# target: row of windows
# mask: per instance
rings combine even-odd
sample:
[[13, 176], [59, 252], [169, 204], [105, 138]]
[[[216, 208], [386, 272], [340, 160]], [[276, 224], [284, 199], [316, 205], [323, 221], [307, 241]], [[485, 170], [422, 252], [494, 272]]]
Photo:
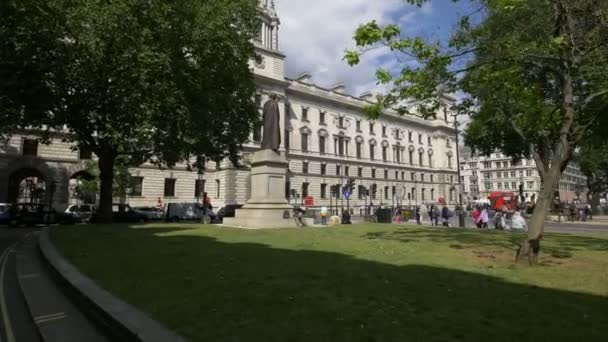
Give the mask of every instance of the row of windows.
[[[518, 191], [519, 189], [519, 184], [521, 183], [515, 182], [499, 182], [495, 183], [491, 182], [486, 182], [484, 183], [486, 190], [509, 190]], [[524, 189], [534, 190], [536, 185], [536, 181], [528, 181], [524, 183]]]
[[[514, 162], [512, 161], [498, 161], [494, 162], [488, 161], [484, 161], [482, 164], [484, 169], [489, 169], [493, 167], [498, 168], [506, 168], [520, 166], [532, 166], [533, 162], [530, 160], [525, 160], [523, 161]], [[475, 169], [479, 166], [477, 162], [472, 162], [468, 164], [470, 168]]]
[[[301, 121], [310, 122], [308, 112], [309, 111], [307, 107], [301, 107]], [[326, 125], [326, 111], [319, 111], [319, 125]], [[337, 126], [340, 129], [346, 129], [345, 120], [344, 116], [339, 116]], [[375, 122], [368, 122], [369, 134], [371, 135], [375, 135]], [[362, 120], [357, 118], [355, 122], [355, 127], [357, 132], [362, 132], [361, 126]], [[387, 130], [388, 127], [385, 125], [381, 125], [381, 131], [382, 137], [388, 137]], [[396, 133], [396, 139], [402, 139], [402, 130], [397, 128]], [[408, 142], [414, 142], [413, 137], [413, 132], [408, 132]], [[423, 134], [419, 133], [418, 136], [418, 141], [421, 145], [423, 142]], [[431, 136], [427, 136], [427, 143], [429, 146], [432, 145], [432, 140]]]
[[[394, 198], [397, 196], [397, 187], [395, 186], [390, 187], [385, 185], [384, 189], [380, 189], [381, 195], [386, 200]], [[328, 184], [324, 183], [320, 185], [319, 197], [322, 199], [328, 199], [329, 194], [328, 189], [329, 189]], [[315, 195], [309, 192], [310, 183], [302, 183], [301, 198]], [[361, 185], [357, 187], [357, 197], [360, 201], [366, 197], [365, 187]], [[407, 200], [416, 200], [417, 188], [413, 187], [407, 194]], [[421, 200], [426, 202], [427, 188], [420, 189]], [[377, 193], [372, 191], [368, 188], [370, 200], [375, 200], [379, 197]], [[342, 199], [344, 188], [344, 186], [340, 186], [340, 190], [335, 198]], [[435, 189], [433, 188], [429, 190], [431, 200], [436, 200], [435, 195]], [[453, 193], [451, 190], [450, 195], [450, 201], [453, 201]], [[377, 185], [373, 184], [371, 188], [377, 188]]]
[[[22, 146], [22, 156], [38, 156], [38, 150], [39, 144], [38, 140], [32, 139], [23, 139]], [[92, 159], [92, 152], [84, 147], [78, 149], [79, 155], [79, 159], [84, 160], [88, 160]]]
[[[144, 177], [132, 176], [130, 179], [127, 190], [127, 195], [133, 197], [139, 197], [143, 196], [143, 187]], [[173, 178], [165, 178], [164, 183], [164, 188], [163, 197], [176, 197], [176, 189], [177, 179]], [[206, 181], [197, 179], [194, 183], [194, 191], [193, 198], [202, 198], [205, 191], [205, 187]], [[216, 198], [220, 198], [221, 193], [220, 180], [215, 180], [216, 186]]]
[[[392, 179], [399, 180], [406, 180], [406, 172], [402, 171], [400, 172], [396, 170], [392, 174], [389, 170], [385, 169], [384, 172], [384, 179], [389, 179], [390, 176], [395, 175]], [[335, 175], [338, 176], [351, 177], [350, 167], [345, 165], [342, 169], [342, 165], [336, 165], [335, 170]], [[302, 174], [309, 174], [310, 162], [302, 162]], [[327, 175], [327, 163], [321, 163], [320, 168], [320, 175]], [[418, 179], [415, 172], [410, 172], [408, 180], [417, 181]], [[357, 177], [363, 177], [364, 169], [363, 167], [357, 167]], [[377, 178], [377, 173], [375, 168], [371, 168], [371, 178]], [[426, 179], [425, 173], [420, 173], [420, 177], [419, 180], [424, 183]], [[429, 180], [432, 184], [434, 181], [434, 175], [430, 173]], [[454, 177], [452, 174], [450, 177], [450, 183], [454, 183]]]
[[[335, 139], [334, 154], [341, 156], [349, 156], [349, 142], [342, 137], [340, 137]], [[417, 152], [418, 164], [421, 166], [425, 166], [425, 159], [426, 159], [428, 167], [434, 167], [433, 158], [431, 154], [427, 154], [425, 158], [425, 152]], [[404, 150], [394, 146], [392, 153], [392, 161], [398, 163], [405, 163]], [[301, 152], [309, 152], [309, 134], [301, 134]], [[326, 147], [327, 143], [327, 138], [324, 136], [319, 136], [319, 153], [323, 154], [327, 153]], [[358, 160], [363, 158], [363, 142], [355, 142], [355, 155]], [[381, 160], [385, 162], [389, 161], [389, 146], [381, 146]], [[369, 143], [369, 160], [376, 160], [376, 147], [375, 143]], [[408, 159], [410, 165], [414, 165], [414, 159], [415, 151], [408, 151]], [[448, 167], [452, 169], [452, 157], [447, 155], [448, 163]]]
[[[504, 171], [502, 172], [496, 172], [496, 178], [516, 178], [517, 176], [517, 172], [515, 171]], [[534, 176], [535, 176], [535, 171], [530, 169], [526, 170], [525, 171], [525, 176], [529, 177]], [[484, 178], [487, 179], [491, 179], [494, 173], [490, 172], [484, 172]], [[524, 170], [519, 170], [519, 177], [524, 177]], [[474, 175], [476, 175], [476, 172], [474, 172]]]

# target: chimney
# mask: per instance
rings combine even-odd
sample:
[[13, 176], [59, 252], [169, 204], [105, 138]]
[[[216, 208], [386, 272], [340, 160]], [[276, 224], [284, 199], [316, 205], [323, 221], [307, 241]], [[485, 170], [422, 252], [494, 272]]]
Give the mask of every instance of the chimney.
[[299, 82], [301, 82], [307, 84], [311, 84], [312, 75], [311, 74], [307, 72], [303, 72], [295, 79]]
[[341, 82], [333, 86], [330, 90], [337, 93], [343, 94], [345, 92], [346, 88], [344, 84], [344, 83]]

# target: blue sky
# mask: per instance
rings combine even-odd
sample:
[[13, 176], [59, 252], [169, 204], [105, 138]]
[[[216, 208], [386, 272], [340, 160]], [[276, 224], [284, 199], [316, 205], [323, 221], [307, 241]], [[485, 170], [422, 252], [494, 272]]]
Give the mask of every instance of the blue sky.
[[403, 64], [387, 51], [378, 50], [365, 56], [357, 67], [349, 67], [342, 59], [345, 50], [354, 47], [352, 35], [359, 24], [375, 19], [382, 24], [397, 22], [408, 35], [417, 35], [432, 39], [445, 41], [456, 24], [459, 17], [471, 9], [471, 0], [463, 0], [455, 5], [451, 0], [432, 0], [421, 8], [410, 5], [401, 0], [275, 0], [278, 13], [281, 19], [280, 36], [280, 48], [287, 56], [286, 63], [287, 77], [295, 77], [302, 72], [310, 72], [313, 76], [313, 82], [321, 86], [330, 87], [339, 82], [344, 82], [350, 94], [357, 95], [369, 90], [381, 90], [376, 85], [374, 73], [378, 66], [397, 71]]

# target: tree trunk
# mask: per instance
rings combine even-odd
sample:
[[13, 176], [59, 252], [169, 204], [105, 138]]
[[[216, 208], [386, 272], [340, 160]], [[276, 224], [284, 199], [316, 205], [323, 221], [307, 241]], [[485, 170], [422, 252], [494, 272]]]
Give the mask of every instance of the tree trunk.
[[599, 215], [600, 213], [599, 211], [600, 199], [601, 196], [600, 193], [593, 192], [595, 193], [591, 193], [590, 200], [591, 210], [593, 215]]
[[114, 173], [115, 155], [108, 153], [102, 153], [99, 157], [98, 163], [100, 171], [100, 198], [98, 210], [99, 223], [111, 223], [112, 221], [113, 181]]
[[529, 226], [528, 235], [518, 251], [516, 257], [516, 262], [526, 262], [531, 265], [537, 262], [540, 249], [540, 244], [544, 229], [544, 224], [547, 212], [551, 206], [553, 201], [554, 191], [560, 175], [560, 165], [552, 165], [545, 174], [543, 182], [543, 187], [540, 193], [535, 207], [533, 216]]

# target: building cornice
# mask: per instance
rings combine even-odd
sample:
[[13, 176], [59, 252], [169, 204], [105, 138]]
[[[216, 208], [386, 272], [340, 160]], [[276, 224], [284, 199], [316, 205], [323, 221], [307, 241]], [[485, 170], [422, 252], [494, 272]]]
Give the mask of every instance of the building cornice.
[[[321, 103], [330, 107], [334, 107], [336, 110], [345, 109], [355, 112], [361, 113], [364, 107], [374, 103], [348, 94], [334, 92], [334, 91], [312, 84], [305, 83], [292, 79], [286, 78], [289, 84], [286, 90], [286, 94], [291, 94], [296, 98], [303, 98], [314, 102]], [[453, 127], [446, 125], [443, 121], [437, 120], [431, 121], [411, 116], [402, 116], [387, 110], [382, 117], [386, 120], [396, 122], [402, 124], [417, 126], [424, 129], [437, 131], [449, 134], [453, 133]]]

